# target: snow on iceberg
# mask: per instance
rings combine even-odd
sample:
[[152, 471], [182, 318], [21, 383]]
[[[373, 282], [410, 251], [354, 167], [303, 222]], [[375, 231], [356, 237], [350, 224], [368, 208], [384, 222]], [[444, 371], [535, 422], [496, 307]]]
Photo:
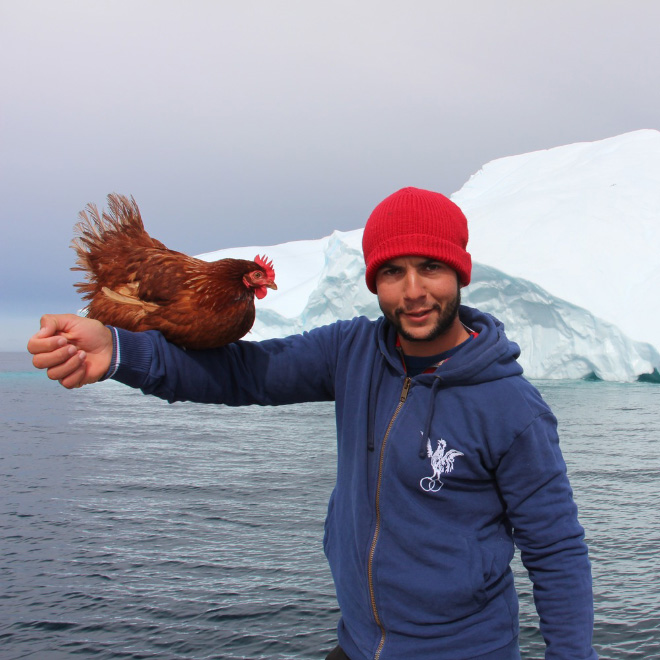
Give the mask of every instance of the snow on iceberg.
[[[650, 345], [632, 341], [613, 325], [596, 318], [586, 310], [555, 297], [531, 282], [510, 276], [494, 268], [474, 264], [472, 283], [463, 290], [463, 302], [493, 314], [505, 324], [507, 335], [521, 346], [521, 363], [528, 378], [571, 379], [592, 376], [605, 380], [632, 381], [642, 374], [660, 370], [660, 354]], [[247, 339], [258, 340], [298, 333], [337, 320], [363, 315], [373, 319], [380, 315], [377, 299], [367, 288], [364, 279], [364, 265], [361, 247], [362, 229], [349, 232], [334, 232], [331, 236], [315, 241], [302, 241], [267, 247], [252, 247], [224, 250], [200, 256], [210, 261], [230, 255], [239, 258], [251, 258], [258, 253], [266, 253], [274, 262], [279, 289], [257, 303], [257, 319]]]
[[651, 343], [660, 350], [660, 230], [660, 131], [641, 130], [595, 142], [580, 143], [499, 159], [488, 163], [451, 197], [467, 215], [470, 229], [469, 249], [474, 260], [538, 284], [553, 295], [589, 310], [596, 316], [616, 325], [631, 338]]

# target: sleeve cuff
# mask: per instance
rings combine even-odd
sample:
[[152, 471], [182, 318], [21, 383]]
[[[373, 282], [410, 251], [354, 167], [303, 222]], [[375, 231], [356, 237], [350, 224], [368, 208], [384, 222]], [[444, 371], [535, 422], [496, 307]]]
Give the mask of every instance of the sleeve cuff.
[[117, 329], [108, 325], [107, 328], [111, 331], [113, 347], [111, 362], [109, 368], [100, 381], [104, 381], [112, 378], [115, 374], [119, 365], [120, 359], [120, 352], [117, 334]]
[[141, 332], [133, 332], [112, 326], [108, 326], [111, 331], [113, 339], [113, 355], [109, 369], [101, 380], [112, 379], [135, 388], [142, 388], [147, 379], [151, 368], [154, 346], [147, 333]]

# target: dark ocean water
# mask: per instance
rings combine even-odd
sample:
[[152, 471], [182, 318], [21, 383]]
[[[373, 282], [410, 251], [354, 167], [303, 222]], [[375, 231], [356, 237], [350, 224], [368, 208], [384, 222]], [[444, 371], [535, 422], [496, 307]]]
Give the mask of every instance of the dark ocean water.
[[[236, 409], [188, 404], [169, 405], [110, 382], [68, 393], [31, 367], [27, 354], [0, 354], [0, 476], [2, 480], [0, 638], [0, 659], [121, 658], [201, 659], [214, 658], [319, 659], [334, 645], [338, 608], [321, 545], [325, 510], [334, 479], [335, 456], [333, 407], [329, 404]], [[562, 445], [591, 552], [596, 596], [595, 645], [603, 659], [660, 658], [660, 385], [544, 381], [537, 384], [560, 420]], [[515, 565], [521, 599], [522, 653], [525, 659], [544, 657], [529, 585], [522, 566]]]

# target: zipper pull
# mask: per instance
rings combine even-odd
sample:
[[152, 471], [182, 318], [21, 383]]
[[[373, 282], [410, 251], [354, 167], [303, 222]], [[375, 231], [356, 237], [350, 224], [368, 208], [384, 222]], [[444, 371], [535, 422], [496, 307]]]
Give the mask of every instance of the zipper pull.
[[404, 403], [407, 397], [411, 384], [411, 378], [407, 376], [404, 380], [403, 390], [402, 391], [400, 399], [400, 403]]

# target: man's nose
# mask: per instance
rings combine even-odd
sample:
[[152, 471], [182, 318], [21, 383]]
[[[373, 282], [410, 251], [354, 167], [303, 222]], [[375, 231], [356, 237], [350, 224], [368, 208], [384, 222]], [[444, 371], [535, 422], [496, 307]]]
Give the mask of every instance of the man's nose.
[[405, 297], [409, 299], [417, 299], [426, 295], [426, 292], [420, 276], [416, 271], [411, 269], [406, 274], [404, 292]]

